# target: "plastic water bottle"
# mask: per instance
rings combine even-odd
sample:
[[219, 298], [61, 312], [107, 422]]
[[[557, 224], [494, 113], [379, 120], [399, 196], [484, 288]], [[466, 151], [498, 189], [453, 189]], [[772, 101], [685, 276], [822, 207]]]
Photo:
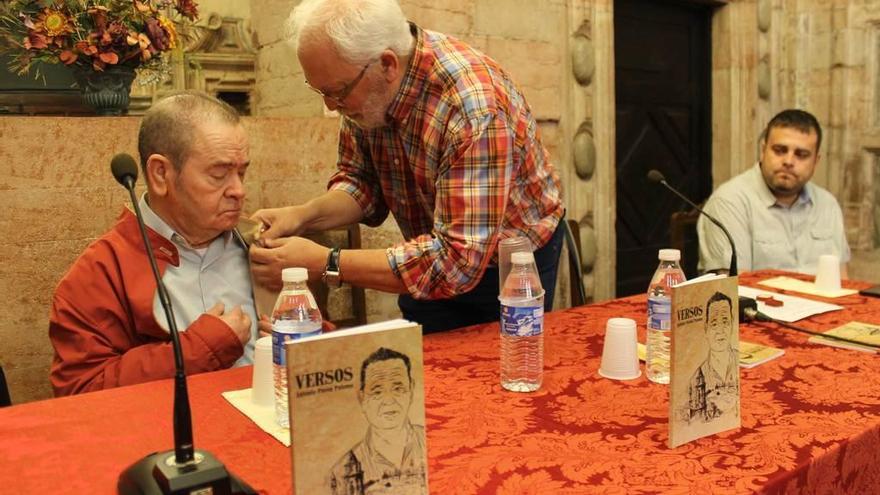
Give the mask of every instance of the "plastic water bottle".
[[512, 267], [502, 287], [499, 299], [501, 304], [501, 384], [505, 389], [517, 392], [531, 392], [539, 389], [542, 383], [543, 373], [543, 337], [544, 291], [535, 265], [533, 252], [513, 252], [511, 256]]
[[306, 284], [308, 276], [306, 268], [287, 268], [282, 271], [283, 287], [274, 306], [272, 317], [273, 374], [276, 420], [279, 425], [289, 428], [287, 375], [286, 358], [284, 343], [288, 341], [320, 334], [322, 326], [322, 317], [314, 298]]
[[653, 382], [665, 384], [669, 384], [670, 360], [671, 308], [671, 287], [685, 280], [685, 275], [679, 264], [680, 252], [676, 249], [660, 249], [658, 256], [660, 262], [650, 282], [647, 294], [648, 298], [646, 361], [647, 377]]

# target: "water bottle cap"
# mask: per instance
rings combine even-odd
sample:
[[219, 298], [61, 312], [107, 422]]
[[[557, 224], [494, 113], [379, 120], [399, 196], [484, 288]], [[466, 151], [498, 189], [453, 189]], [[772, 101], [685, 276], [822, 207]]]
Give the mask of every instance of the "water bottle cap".
[[296, 267], [286, 268], [282, 270], [282, 282], [302, 282], [308, 280], [308, 273], [306, 268]]
[[679, 261], [681, 256], [679, 249], [660, 249], [658, 255], [658, 259], [664, 261]]
[[520, 251], [512, 253], [511, 258], [512, 264], [518, 264], [520, 265], [525, 264], [529, 264], [534, 262], [534, 256], [532, 252], [528, 251]]

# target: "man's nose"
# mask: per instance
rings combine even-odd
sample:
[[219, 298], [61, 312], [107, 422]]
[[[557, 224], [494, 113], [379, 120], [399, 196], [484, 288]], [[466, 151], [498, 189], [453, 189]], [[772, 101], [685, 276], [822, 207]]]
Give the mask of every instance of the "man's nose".
[[236, 174], [235, 174], [230, 185], [226, 190], [226, 195], [233, 198], [239, 199], [243, 199], [245, 195], [245, 190], [244, 185], [243, 178]]

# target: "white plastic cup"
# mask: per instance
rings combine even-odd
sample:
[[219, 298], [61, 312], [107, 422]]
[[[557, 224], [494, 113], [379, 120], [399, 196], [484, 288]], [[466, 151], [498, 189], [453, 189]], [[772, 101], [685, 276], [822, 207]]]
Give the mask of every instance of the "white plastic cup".
[[274, 407], [274, 396], [272, 366], [272, 340], [271, 335], [257, 339], [255, 345], [251, 400], [255, 405], [269, 407]]
[[521, 236], [516, 236], [503, 239], [499, 242], [498, 253], [499, 283], [499, 288], [503, 286], [511, 267], [512, 254], [515, 252], [533, 252], [533, 248], [531, 242], [527, 237]]
[[629, 380], [638, 378], [641, 374], [637, 351], [637, 339], [636, 322], [628, 318], [610, 318], [607, 322], [602, 356], [599, 374], [604, 377], [617, 380]]
[[840, 265], [839, 258], [834, 255], [831, 254], [827, 255], [822, 255], [819, 257], [815, 280], [815, 285], [819, 290], [826, 291], [833, 291], [840, 290], [841, 286], [840, 273]]

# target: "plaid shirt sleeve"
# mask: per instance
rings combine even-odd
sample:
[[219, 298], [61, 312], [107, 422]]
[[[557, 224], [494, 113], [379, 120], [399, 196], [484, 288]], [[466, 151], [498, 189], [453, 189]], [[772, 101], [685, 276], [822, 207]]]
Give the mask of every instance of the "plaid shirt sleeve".
[[346, 119], [341, 119], [338, 149], [337, 170], [328, 182], [327, 190], [338, 190], [348, 193], [360, 206], [364, 215], [362, 222], [366, 225], [374, 227], [382, 224], [389, 214], [389, 209], [384, 200], [380, 181], [374, 169], [369, 162], [370, 158], [368, 153], [364, 153], [360, 143], [364, 143], [360, 130]]
[[492, 258], [503, 217], [514, 163], [514, 134], [503, 119], [489, 111], [471, 120], [465, 120], [461, 115], [448, 126], [449, 144], [443, 149], [435, 181], [436, 194], [432, 235], [422, 235], [389, 248], [387, 252], [389, 263], [414, 298], [421, 299], [448, 298], [469, 291], [479, 282]]

